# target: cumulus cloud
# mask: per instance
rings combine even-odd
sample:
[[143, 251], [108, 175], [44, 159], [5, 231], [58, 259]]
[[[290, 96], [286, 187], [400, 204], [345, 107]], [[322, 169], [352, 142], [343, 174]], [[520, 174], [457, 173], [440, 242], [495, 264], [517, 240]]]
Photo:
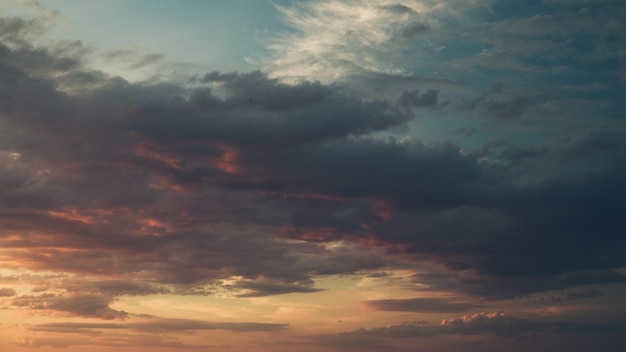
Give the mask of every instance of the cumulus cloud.
[[[199, 143], [205, 142], [220, 143], [229, 146], [243, 146], [259, 148], [279, 148], [381, 130], [402, 124], [415, 117], [411, 112], [402, 110], [384, 101], [367, 102], [346, 96], [327, 86], [323, 86], [318, 83], [302, 83], [294, 86], [281, 83], [258, 72], [236, 74], [222, 74], [213, 71], [198, 80], [205, 83], [219, 83], [219, 89], [214, 95], [209, 87], [193, 90], [188, 100], [172, 100], [162, 103], [152, 102], [137, 110], [130, 128], [155, 143], [160, 143], [187, 140]], [[204, 151], [211, 153], [210, 147]]]
[[[80, 66], [80, 53], [68, 53], [71, 64], [54, 68], [58, 73], [47, 75], [24, 66], [22, 58], [38, 49], [23, 45], [19, 50], [4, 47], [1, 69], [9, 79], [3, 81], [4, 97], [2, 123], [13, 128], [3, 130], [2, 176], [3, 226], [23, 234], [2, 237], [3, 248], [27, 267], [36, 270], [56, 270], [94, 275], [123, 275], [140, 272], [163, 283], [186, 285], [198, 282], [210, 283], [236, 274], [254, 279], [262, 274], [277, 281], [274, 288], [281, 292], [304, 289], [288, 285], [295, 280], [308, 280], [311, 273], [349, 271], [378, 267], [383, 262], [376, 258], [365, 259], [358, 253], [325, 257], [342, 266], [320, 270], [313, 259], [300, 260], [298, 252], [325, 254], [324, 247], [304, 243], [290, 244], [267, 232], [263, 224], [281, 226], [290, 218], [281, 214], [280, 208], [288, 209], [292, 205], [278, 201], [289, 188], [256, 185], [243, 177], [231, 178], [243, 170], [248, 148], [271, 151], [378, 130], [406, 122], [412, 114], [383, 101], [366, 102], [345, 95], [331, 87], [310, 83], [288, 87], [260, 73], [236, 74], [209, 73], [195, 83], [218, 86], [193, 88], [164, 84], [149, 85], [133, 84], [86, 70]], [[127, 294], [164, 293], [167, 289], [142, 282], [88, 280], [81, 283], [63, 282], [81, 292], [98, 292], [110, 297]], [[226, 225], [222, 232], [207, 229], [209, 223], [241, 223], [242, 204], [250, 204], [250, 225], [259, 227], [251, 233], [234, 234]], [[59, 79], [67, 86], [67, 75], [89, 76], [93, 84], [87, 90], [65, 92], [58, 89]], [[38, 55], [49, 61], [57, 57], [55, 52], [42, 49]], [[265, 210], [256, 206], [264, 202], [274, 203], [279, 208]], [[303, 203], [317, 195], [305, 196], [302, 202], [297, 194], [290, 202]], [[173, 206], [182, 208], [180, 214], [163, 211]], [[234, 252], [255, 254], [243, 257], [231, 256]], [[254, 191], [279, 193], [275, 200], [273, 194], [255, 194]], [[64, 309], [58, 299], [50, 307]], [[20, 136], [23, 131], [28, 131], [28, 142]], [[47, 246], [51, 237], [56, 238], [55, 246]], [[195, 196], [185, 192], [196, 188]], [[254, 192], [249, 194], [235, 193], [245, 190]], [[207, 200], [214, 197], [212, 206]]]

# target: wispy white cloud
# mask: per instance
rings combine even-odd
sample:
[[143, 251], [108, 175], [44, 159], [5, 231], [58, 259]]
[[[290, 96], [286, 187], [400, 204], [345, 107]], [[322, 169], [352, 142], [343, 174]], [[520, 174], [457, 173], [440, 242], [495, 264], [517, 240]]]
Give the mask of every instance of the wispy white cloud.
[[293, 28], [293, 32], [279, 36], [269, 43], [269, 48], [274, 54], [273, 59], [265, 66], [271, 75], [289, 80], [310, 79], [328, 82], [337, 80], [344, 76], [358, 73], [369, 72], [399, 74], [406, 73], [402, 48], [410, 45], [410, 41], [421, 40], [417, 37], [428, 32], [435, 23], [434, 19], [427, 16], [428, 12], [443, 5], [439, 3], [424, 1], [406, 1], [400, 4], [396, 1], [353, 0], [349, 1], [329, 0], [327, 1], [303, 3], [293, 7], [277, 7], [288, 25]]

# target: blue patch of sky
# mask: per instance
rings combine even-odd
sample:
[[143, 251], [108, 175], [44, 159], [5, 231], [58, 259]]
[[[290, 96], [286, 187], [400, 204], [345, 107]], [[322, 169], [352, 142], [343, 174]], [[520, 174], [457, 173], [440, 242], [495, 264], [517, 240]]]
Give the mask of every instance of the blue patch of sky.
[[95, 1], [51, 0], [40, 1], [45, 7], [57, 10], [69, 19], [76, 27], [69, 33], [63, 33], [59, 35], [78, 39], [102, 49], [116, 50], [129, 47], [164, 54], [167, 61], [194, 63], [217, 70], [251, 70], [256, 68], [245, 60], [249, 56], [262, 55], [266, 50], [261, 41], [267, 36], [287, 29], [280, 20], [275, 5], [285, 5], [291, 2], [286, 0], [268, 1], [264, 0], [254, 1], [239, 0], [219, 1], [189, 0], [178, 1], [160, 0], [139, 0], [129, 1], [117, 0]]

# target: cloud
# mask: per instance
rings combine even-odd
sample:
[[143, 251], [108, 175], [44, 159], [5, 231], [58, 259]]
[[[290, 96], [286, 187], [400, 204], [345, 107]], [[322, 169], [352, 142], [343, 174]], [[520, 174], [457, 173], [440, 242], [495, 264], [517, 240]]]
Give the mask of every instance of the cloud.
[[[551, 290], [562, 290], [586, 285], [603, 284], [620, 284], [626, 282], [626, 275], [616, 270], [587, 270], [585, 271], [569, 272], [555, 275], [539, 274], [522, 277], [496, 277], [451, 271], [446, 273], [421, 273], [414, 276], [415, 289], [419, 291], [451, 291], [495, 300], [508, 299]], [[571, 292], [579, 292], [577, 289]], [[583, 288], [581, 292], [585, 292]]]
[[474, 335], [491, 334], [502, 337], [514, 337], [530, 333], [584, 334], [589, 333], [611, 333], [624, 330], [626, 326], [622, 323], [576, 323], [561, 321], [531, 320], [508, 315], [500, 312], [482, 312], [462, 317], [442, 320], [441, 325], [430, 325], [407, 323], [369, 329], [361, 329], [345, 333], [343, 335], [372, 336], [377, 336], [393, 338], [415, 338], [439, 335]]
[[375, 278], [379, 278], [390, 277], [391, 275], [390, 273], [379, 271], [381, 272], [374, 272], [370, 274], [367, 275], [367, 277]]
[[477, 110], [499, 119], [511, 119], [518, 118], [526, 112], [532, 100], [537, 100], [539, 97], [533, 97], [525, 93], [517, 93], [506, 91], [503, 82], [495, 82], [488, 91], [470, 100], [461, 101], [457, 105], [457, 109], [463, 110]]
[[602, 291], [597, 288], [593, 287], [588, 287], [583, 289], [575, 291], [567, 291], [561, 294], [547, 297], [541, 297], [536, 301], [534, 303], [545, 305], [559, 304], [565, 302], [576, 300], [586, 299], [590, 298], [599, 297], [603, 295]]
[[[246, 148], [278, 149], [336, 139], [402, 124], [413, 116], [385, 102], [366, 102], [347, 96], [331, 87], [310, 83], [288, 87], [257, 72], [246, 74], [207, 73], [200, 83], [220, 85], [212, 88], [189, 88], [167, 84], [133, 84], [81, 68], [80, 52], [70, 54], [76, 64], [59, 66], [55, 74], [34, 73], [20, 63], [26, 52], [35, 56], [31, 47], [24, 46], [18, 51], [6, 48], [1, 69], [12, 79], [3, 80], [6, 102], [3, 106], [3, 122], [15, 128], [3, 131], [3, 158], [7, 160], [1, 174], [2, 223], [5, 228], [28, 234], [3, 237], [3, 247], [30, 269], [62, 271], [93, 275], [122, 275], [140, 272], [163, 283], [179, 284], [208, 283], [234, 275], [254, 278], [263, 275], [286, 282], [276, 284], [282, 293], [294, 280], [308, 280], [311, 273], [349, 271], [376, 267], [384, 263], [378, 258], [362, 259], [359, 254], [324, 256], [325, 248], [303, 244], [290, 244], [272, 235], [277, 230], [248, 229], [238, 235], [229, 230], [208, 230], [207, 224], [219, 222], [242, 223], [242, 204], [249, 204], [250, 225], [259, 227], [263, 223], [282, 226], [286, 218], [279, 209], [291, 207], [262, 194], [230, 194], [229, 189], [265, 190], [248, 184], [244, 177], [238, 182], [228, 174], [237, 170]], [[64, 285], [75, 285], [80, 292], [100, 293], [108, 297], [126, 294], [164, 293], [163, 288], [140, 282], [90, 280], [82, 283], [64, 281]], [[57, 90], [58, 79], [71, 87], [69, 76], [88, 78], [88, 89], [65, 91]], [[300, 251], [316, 253], [341, 266], [333, 268], [297, 258]], [[45, 60], [56, 57], [56, 52], [40, 50]], [[178, 215], [162, 211], [172, 206], [183, 209]], [[242, 260], [232, 256], [232, 252], [253, 253]], [[257, 206], [269, 201], [279, 207], [266, 209]], [[298, 273], [288, 266], [298, 260]], [[28, 142], [17, 132], [28, 131]], [[54, 236], [56, 246], [44, 246]], [[184, 193], [196, 186], [196, 195]], [[209, 210], [219, 203], [223, 210]], [[214, 197], [214, 203], [209, 205], [207, 196]]]
[[45, 27], [40, 19], [27, 19], [19, 17], [2, 17], [0, 20], [0, 31], [2, 40], [14, 45], [23, 45], [27, 43], [29, 39], [40, 36], [45, 31]]
[[466, 137], [470, 137], [474, 135], [477, 131], [476, 128], [472, 127], [464, 127], [456, 129], [453, 131], [455, 134], [459, 134], [462, 135]]
[[170, 291], [166, 289], [144, 282], [137, 282], [117, 280], [110, 280], [89, 282], [84, 279], [76, 280], [74, 282], [67, 280], [63, 283], [63, 287], [70, 292], [75, 291], [79, 292], [84, 291], [101, 293], [107, 295], [117, 296], [128, 295], [128, 296], [167, 293]]
[[154, 322], [138, 323], [128, 325], [132, 329], [154, 332], [163, 331], [179, 331], [202, 330], [213, 330], [217, 329], [222, 330], [228, 330], [240, 332], [263, 331], [270, 331], [283, 330], [287, 328], [287, 324], [253, 323], [255, 322], [239, 322], [235, 323], [223, 322], [219, 323], [215, 322], [206, 322], [190, 320], [176, 319], [168, 319]]
[[412, 13], [413, 11], [414, 10], [409, 7], [401, 4], [396, 4], [392, 5], [388, 5], [381, 7], [395, 14], [401, 15], [403, 14]]
[[148, 347], [198, 349], [205, 349], [209, 348], [224, 349], [234, 347], [229, 345], [189, 344], [182, 341], [175, 335], [180, 333], [189, 334], [218, 330], [226, 330], [239, 333], [256, 332], [277, 332], [287, 329], [287, 324], [279, 324], [244, 322], [233, 323], [229, 322], [213, 322], [197, 320], [148, 318], [143, 317], [134, 322], [124, 323], [94, 323], [72, 322], [59, 322], [27, 325], [27, 329], [33, 336], [28, 335], [21, 337], [19, 345], [30, 347], [52, 347], [59, 348], [77, 345], [87, 346], [91, 345], [108, 346], [116, 348], [133, 346]]
[[430, 89], [421, 95], [420, 96], [419, 91], [411, 92], [404, 92], [400, 98], [398, 102], [400, 106], [423, 107], [434, 107], [437, 105], [438, 97], [438, 91]]
[[523, 114], [528, 104], [528, 98], [524, 96], [515, 96], [508, 98], [486, 97], [480, 100], [483, 105], [488, 112], [494, 115], [498, 118], [512, 118], [517, 117]]
[[426, 33], [430, 30], [429, 29], [425, 24], [417, 22], [414, 22], [409, 24], [403, 29], [402, 34], [405, 38], [410, 38], [420, 34]]
[[26, 347], [37, 348], [43, 347], [60, 348], [65, 348], [74, 345], [85, 344], [84, 339], [68, 339], [46, 338], [34, 338], [22, 336], [20, 339], [19, 345]]
[[429, 2], [407, 1], [400, 4], [395, 1], [372, 1], [360, 0], [347, 3], [334, 0], [302, 4], [294, 7], [277, 7], [294, 32], [271, 40], [268, 45], [274, 56], [263, 64], [272, 76], [289, 80], [312, 79], [328, 82], [336, 81], [347, 75], [364, 72], [401, 73], [405, 70], [399, 63], [405, 61], [400, 54], [404, 42], [429, 30], [429, 21], [434, 20], [423, 15], [435, 6]]
[[254, 323], [255, 322], [212, 322], [196, 320], [178, 319], [155, 319], [148, 321], [122, 324], [118, 323], [76, 323], [72, 322], [50, 323], [39, 324], [30, 326], [28, 330], [37, 331], [61, 332], [65, 333], [72, 332], [79, 332], [97, 330], [112, 330], [129, 329], [154, 334], [160, 334], [164, 332], [183, 332], [194, 331], [217, 330], [228, 330], [238, 332], [269, 331], [283, 330], [287, 328], [287, 324]]
[[381, 130], [403, 124], [415, 117], [411, 112], [401, 110], [383, 101], [366, 102], [346, 96], [328, 86], [307, 82], [296, 85], [285, 85], [258, 72], [225, 74], [211, 72], [198, 80], [204, 83], [219, 83], [219, 88], [215, 94], [207, 88], [193, 90], [188, 101], [180, 100], [170, 100], [160, 104], [154, 102], [139, 109], [130, 126], [134, 132], [147, 138], [154, 143], [161, 143], [185, 140], [201, 143], [207, 141], [233, 146], [241, 145], [258, 148], [280, 148]]
[[[189, 349], [197, 349], [218, 348], [222, 349], [232, 347], [227, 345], [204, 345], [187, 344], [174, 337], [152, 334], [137, 334], [133, 335], [120, 333], [102, 335], [93, 331], [74, 331], [61, 328], [60, 329], [50, 328], [50, 330], [42, 329], [41, 332], [54, 333], [67, 333], [69, 334], [60, 337], [20, 336], [17, 345], [22, 347], [33, 348], [49, 347], [54, 348], [64, 348], [72, 346], [104, 346], [113, 348], [136, 347], [141, 347]], [[71, 336], [70, 333], [84, 335], [82, 336]]]
[[417, 312], [428, 313], [453, 313], [467, 311], [480, 307], [481, 305], [473, 303], [457, 302], [451, 299], [433, 298], [414, 298], [412, 299], [395, 299], [375, 300], [365, 301], [366, 305], [376, 310], [393, 311]]
[[10, 288], [0, 288], [0, 297], [10, 297], [15, 295], [16, 293], [16, 291], [14, 289]]
[[320, 289], [313, 288], [313, 282], [311, 281], [303, 283], [286, 284], [280, 282], [256, 281], [246, 281], [240, 281], [231, 287], [238, 290], [245, 290], [250, 292], [241, 293], [236, 296], [241, 297], [259, 297], [271, 295], [290, 293], [301, 293], [318, 292]]
[[123, 319], [128, 316], [128, 313], [112, 309], [109, 306], [110, 298], [98, 296], [83, 296], [79, 295], [69, 296], [59, 296], [52, 294], [44, 294], [37, 296], [18, 296], [11, 301], [11, 304], [18, 307], [26, 307], [33, 310], [47, 310], [63, 312], [78, 316], [89, 317], [95, 317], [108, 320], [113, 319]]

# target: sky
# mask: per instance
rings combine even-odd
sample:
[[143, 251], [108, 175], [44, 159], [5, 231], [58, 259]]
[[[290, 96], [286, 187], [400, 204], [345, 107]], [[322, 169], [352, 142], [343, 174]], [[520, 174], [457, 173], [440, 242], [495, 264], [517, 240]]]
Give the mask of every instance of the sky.
[[622, 351], [626, 341], [626, 69], [626, 4], [621, 0], [329, 0], [147, 1], [0, 0], [0, 351], [243, 351], [314, 352], [349, 351], [439, 352], [474, 351]]

